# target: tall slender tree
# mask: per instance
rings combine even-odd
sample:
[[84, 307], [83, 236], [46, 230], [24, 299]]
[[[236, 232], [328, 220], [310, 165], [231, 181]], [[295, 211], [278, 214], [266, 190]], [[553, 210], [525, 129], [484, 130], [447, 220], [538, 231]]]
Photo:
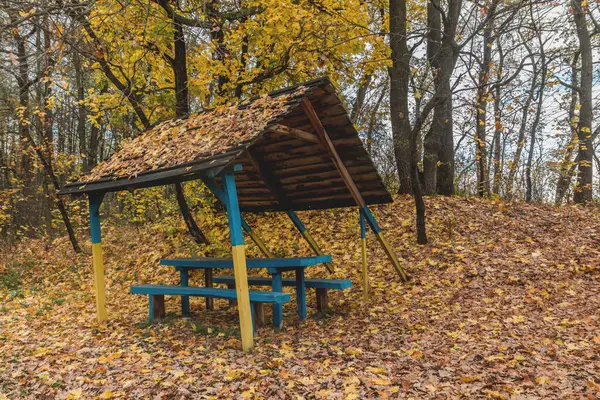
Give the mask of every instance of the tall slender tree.
[[576, 28], [577, 36], [579, 43], [579, 50], [581, 61], [581, 67], [579, 93], [579, 99], [581, 107], [579, 112], [578, 135], [578, 172], [577, 183], [573, 199], [577, 203], [588, 203], [592, 201], [593, 159], [594, 151], [592, 139], [593, 97], [592, 98], [593, 82], [593, 68], [592, 47], [590, 35], [587, 25], [586, 16], [587, 0], [572, 0], [573, 17]]

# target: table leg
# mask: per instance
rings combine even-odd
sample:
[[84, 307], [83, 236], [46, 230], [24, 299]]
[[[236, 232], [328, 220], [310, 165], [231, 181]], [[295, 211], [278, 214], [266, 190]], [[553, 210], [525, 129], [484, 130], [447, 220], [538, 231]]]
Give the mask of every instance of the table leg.
[[[210, 268], [209, 269], [205, 269], [205, 287], [213, 287], [213, 270], [214, 269]], [[207, 296], [206, 301], [206, 309], [209, 310], [214, 310], [214, 299]]]
[[[281, 328], [283, 323], [283, 315], [282, 304], [273, 303], [272, 307], [273, 315], [273, 326], [277, 328]], [[272, 292], [283, 292], [283, 287], [282, 276], [281, 272], [272, 273]]]
[[[181, 296], [181, 305], [182, 315], [185, 316], [189, 316], [190, 312], [190, 309], [189, 296]], [[189, 272], [187, 269], [183, 268], [181, 269], [180, 270], [180, 285], [183, 286], [188, 286], [189, 284]]]
[[256, 318], [255, 314], [255, 310], [253, 306], [255, 304], [251, 303], [250, 309], [251, 313], [252, 329], [252, 335], [255, 336], [256, 336], [256, 323], [255, 318]]
[[323, 288], [317, 288], [316, 291], [316, 299], [317, 309], [318, 311], [323, 312], [327, 311], [328, 307], [328, 294], [327, 289]]
[[264, 310], [263, 303], [257, 302], [253, 302], [252, 305], [254, 318], [254, 322], [255, 328], [259, 328], [264, 326]]
[[[233, 307], [237, 305], [237, 300], [235, 299], [230, 299], [229, 302], [229, 307]], [[227, 288], [235, 290], [235, 284], [227, 284]]]
[[296, 268], [296, 292], [297, 302], [298, 316], [300, 320], [305, 320], [307, 312], [306, 309], [306, 290], [305, 283], [304, 268]]
[[155, 321], [163, 319], [165, 316], [165, 310], [164, 295], [150, 295], [151, 309], [151, 321]]

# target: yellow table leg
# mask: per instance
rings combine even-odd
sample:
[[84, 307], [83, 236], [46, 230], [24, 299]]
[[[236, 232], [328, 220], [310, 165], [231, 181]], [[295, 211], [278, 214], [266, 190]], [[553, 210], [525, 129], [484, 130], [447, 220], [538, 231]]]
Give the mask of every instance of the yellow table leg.
[[234, 176], [232, 171], [228, 171], [222, 176], [225, 189], [225, 201], [230, 233], [230, 239], [232, 247], [232, 256], [238, 308], [242, 346], [243, 351], [248, 351], [252, 349], [253, 345], [253, 336], [252, 315], [250, 305], [247, 276], [245, 250], [241, 225], [242, 221], [240, 213]]
[[107, 318], [106, 304], [105, 285], [104, 271], [102, 247], [101, 243], [93, 243], [92, 246], [93, 262], [95, 281], [97, 317], [99, 322], [105, 321]]
[[242, 343], [242, 350], [247, 351], [253, 347], [253, 335], [252, 320], [248, 290], [247, 273], [246, 264], [245, 249], [244, 245], [232, 246], [232, 252], [234, 268], [234, 273], [236, 285], [236, 291], [238, 302], [238, 310], [239, 314]]

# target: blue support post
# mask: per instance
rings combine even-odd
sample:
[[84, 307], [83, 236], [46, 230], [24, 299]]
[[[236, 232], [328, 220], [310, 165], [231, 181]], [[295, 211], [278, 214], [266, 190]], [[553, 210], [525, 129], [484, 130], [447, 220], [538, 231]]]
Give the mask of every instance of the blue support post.
[[305, 283], [304, 268], [296, 268], [296, 295], [297, 299], [298, 316], [300, 320], [305, 320], [307, 312], [306, 309], [306, 288]]
[[[273, 254], [269, 251], [261, 237], [256, 233], [252, 229], [246, 222], [242, 217], [240, 217], [242, 228], [250, 237], [264, 255], [269, 258], [273, 258]], [[204, 184], [208, 187], [218, 200], [225, 204], [226, 200], [227, 201], [225, 192], [224, 192], [211, 177], [203, 179]]]
[[365, 205], [361, 210], [361, 216], [363, 220], [363, 225], [365, 219], [375, 234], [377, 234], [382, 231], [377, 222], [367, 206]]
[[[273, 326], [277, 328], [281, 328], [283, 323], [283, 312], [281, 304], [274, 303], [272, 306], [273, 322]], [[272, 272], [272, 292], [278, 292], [283, 293], [283, 287], [282, 272]]]
[[252, 324], [252, 333], [254, 337], [256, 334], [255, 314], [254, 306], [251, 302], [250, 307], [251, 316]]
[[366, 233], [365, 218], [363, 213], [360, 209], [359, 211], [359, 215], [360, 231], [360, 237], [363, 239], [367, 238], [366, 237]]
[[253, 331], [252, 314], [248, 290], [247, 272], [246, 261], [241, 219], [234, 175], [234, 170], [228, 170], [222, 175], [225, 191], [227, 214], [229, 224], [230, 238], [232, 249], [232, 254], [238, 309], [240, 324], [242, 347], [243, 351], [249, 351], [253, 346]]
[[[181, 307], [182, 315], [185, 316], [189, 316], [190, 314], [190, 307], [189, 296], [181, 296]], [[180, 268], [180, 285], [183, 286], [189, 286], [189, 273], [188, 269], [184, 268]]]
[[368, 270], [366, 248], [366, 234], [365, 217], [363, 211], [359, 209], [360, 236], [361, 248], [362, 271], [363, 279], [363, 299], [367, 302], [369, 295], [369, 287]]
[[374, 232], [377, 239], [382, 246], [388, 257], [392, 263], [397, 272], [403, 281], [408, 281], [408, 276], [402, 267], [394, 251], [390, 245], [385, 238], [381, 229], [374, 218], [366, 204], [361, 208], [361, 214], [363, 214], [366, 221]]
[[287, 210], [286, 213], [300, 233], [304, 233], [306, 231], [306, 227], [305, 226], [302, 222], [297, 215], [294, 210]]

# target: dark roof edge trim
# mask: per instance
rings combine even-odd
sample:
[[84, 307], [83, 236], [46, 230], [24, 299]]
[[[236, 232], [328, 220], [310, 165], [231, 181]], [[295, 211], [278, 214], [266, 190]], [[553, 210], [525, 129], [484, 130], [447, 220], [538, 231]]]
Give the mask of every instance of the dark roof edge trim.
[[160, 171], [155, 171], [129, 179], [125, 178], [114, 180], [97, 181], [88, 183], [80, 183], [79, 186], [72, 184], [64, 187], [57, 193], [60, 195], [77, 195], [93, 193], [103, 193], [165, 185], [199, 179], [205, 176], [215, 176], [230, 165], [244, 150], [240, 149], [236, 152], [229, 152], [226, 158], [222, 156], [218, 158], [205, 159], [192, 165], [182, 165]]

